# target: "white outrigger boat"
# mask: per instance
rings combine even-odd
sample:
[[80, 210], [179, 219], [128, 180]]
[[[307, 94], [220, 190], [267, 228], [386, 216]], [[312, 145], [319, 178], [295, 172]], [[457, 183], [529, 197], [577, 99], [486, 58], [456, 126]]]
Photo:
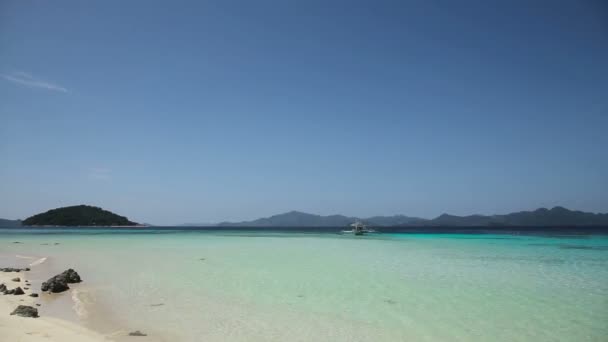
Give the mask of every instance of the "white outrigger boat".
[[376, 231], [368, 227], [360, 221], [351, 224], [352, 230], [343, 230], [342, 233], [351, 233], [355, 235], [363, 235], [367, 233], [376, 233]]

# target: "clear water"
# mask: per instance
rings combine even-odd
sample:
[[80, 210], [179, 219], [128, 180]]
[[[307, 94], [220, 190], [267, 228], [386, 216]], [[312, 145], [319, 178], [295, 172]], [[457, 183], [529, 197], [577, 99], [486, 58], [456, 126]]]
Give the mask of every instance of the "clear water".
[[74, 298], [84, 302], [76, 306], [83, 322], [109, 332], [116, 329], [142, 330], [160, 340], [171, 341], [607, 341], [608, 330], [608, 236], [555, 237], [475, 234], [385, 234], [363, 238], [330, 234], [193, 232], [90, 230], [75, 231], [57, 230], [33, 231], [0, 230], [0, 263], [17, 255], [49, 258], [36, 269], [51, 273], [73, 266], [85, 280]]

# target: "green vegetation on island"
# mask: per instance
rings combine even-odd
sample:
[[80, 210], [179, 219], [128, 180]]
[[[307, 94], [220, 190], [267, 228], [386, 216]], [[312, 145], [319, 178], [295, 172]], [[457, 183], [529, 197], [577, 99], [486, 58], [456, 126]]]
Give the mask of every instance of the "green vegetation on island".
[[49, 210], [49, 211], [32, 216], [23, 221], [23, 226], [135, 226], [137, 223], [130, 221], [126, 217], [118, 215], [106, 210], [97, 207], [85, 205], [77, 205]]

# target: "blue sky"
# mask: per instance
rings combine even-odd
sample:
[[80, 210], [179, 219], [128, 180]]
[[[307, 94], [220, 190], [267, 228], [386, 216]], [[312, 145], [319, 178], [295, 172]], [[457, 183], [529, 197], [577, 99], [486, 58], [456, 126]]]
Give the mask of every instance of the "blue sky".
[[188, 2], [124, 1], [1, 1], [0, 12], [0, 218], [22, 218], [54, 207], [84, 203], [101, 206], [138, 221], [159, 224], [250, 219], [296, 209], [321, 214], [373, 215], [404, 214], [429, 218], [441, 214], [500, 213], [559, 205], [582, 210], [608, 212], [608, 6], [601, 1], [205, 1]]

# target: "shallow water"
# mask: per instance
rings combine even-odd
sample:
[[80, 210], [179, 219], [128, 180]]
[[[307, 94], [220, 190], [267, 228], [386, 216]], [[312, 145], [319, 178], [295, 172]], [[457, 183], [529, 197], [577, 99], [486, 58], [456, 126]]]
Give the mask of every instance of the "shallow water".
[[477, 234], [384, 234], [362, 238], [328, 234], [191, 231], [43, 230], [0, 230], [0, 263], [16, 256], [48, 257], [47, 261], [35, 267], [50, 274], [73, 266], [85, 280], [73, 296], [82, 321], [106, 332], [118, 329], [140, 330], [166, 341], [496, 341], [605, 341], [608, 334], [608, 250], [608, 236], [577, 236], [563, 237]]

